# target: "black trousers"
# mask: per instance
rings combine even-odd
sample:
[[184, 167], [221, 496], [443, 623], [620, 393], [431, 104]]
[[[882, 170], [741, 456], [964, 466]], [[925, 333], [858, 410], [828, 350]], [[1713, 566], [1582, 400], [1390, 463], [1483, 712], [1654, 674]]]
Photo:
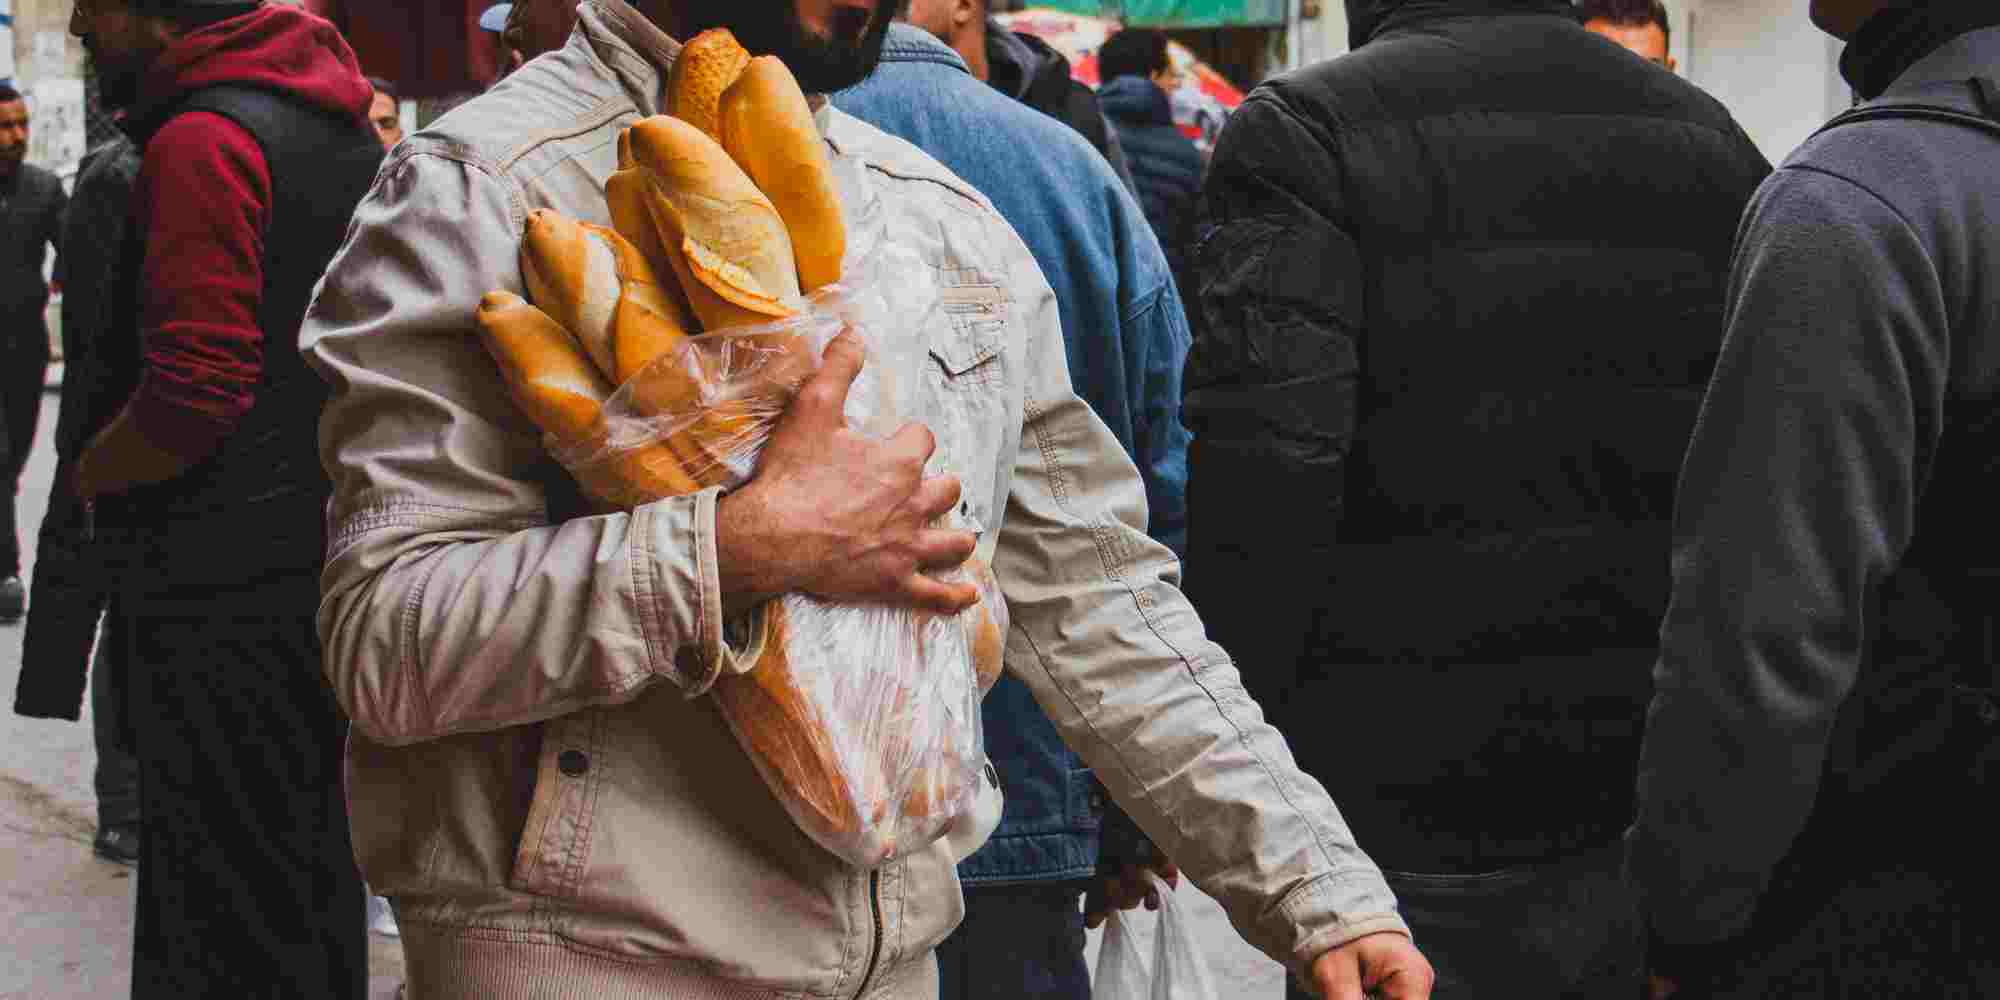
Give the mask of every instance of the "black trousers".
[[45, 377], [49, 363], [48, 332], [41, 314], [30, 317], [0, 316], [0, 322], [15, 328], [0, 345], [0, 450], [0, 470], [7, 477], [0, 485], [0, 578], [18, 575], [22, 566], [16, 508], [19, 480], [32, 449], [39, 421]]
[[248, 600], [212, 600], [216, 613], [189, 615], [135, 602], [125, 604], [130, 627], [130, 712], [140, 766], [146, 827], [139, 873], [132, 995], [136, 1000], [227, 997], [249, 1000], [359, 1000], [365, 996], [368, 960], [362, 883], [353, 859], [341, 784], [345, 725], [324, 685], [314, 622], [304, 615], [221, 617]]
[[962, 923], [937, 949], [940, 978], [940, 1000], [1089, 1000], [1091, 986], [1084, 956], [1086, 938], [1079, 888], [1057, 884], [983, 888], [969, 885], [963, 889], [967, 913]]

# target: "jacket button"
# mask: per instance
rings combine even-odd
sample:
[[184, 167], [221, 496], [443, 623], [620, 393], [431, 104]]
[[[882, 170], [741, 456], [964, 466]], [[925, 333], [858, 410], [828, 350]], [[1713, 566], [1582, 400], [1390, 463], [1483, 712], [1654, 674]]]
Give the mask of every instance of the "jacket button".
[[578, 750], [572, 749], [561, 752], [557, 762], [559, 771], [564, 775], [571, 778], [579, 778], [588, 773], [590, 762], [588, 755]]

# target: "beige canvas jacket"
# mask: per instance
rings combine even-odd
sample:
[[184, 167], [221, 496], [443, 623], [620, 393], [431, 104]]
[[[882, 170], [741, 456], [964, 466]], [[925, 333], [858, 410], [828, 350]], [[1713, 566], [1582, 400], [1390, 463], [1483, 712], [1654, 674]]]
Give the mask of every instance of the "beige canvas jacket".
[[[511, 402], [471, 323], [476, 303], [489, 288], [522, 289], [517, 257], [525, 216], [536, 207], [607, 223], [603, 191], [621, 129], [656, 111], [675, 44], [620, 0], [588, 0], [572, 41], [403, 143], [389, 158], [322, 284], [301, 344], [332, 388], [320, 442], [335, 487], [320, 622], [330, 683], [353, 722], [347, 791], [359, 862], [374, 889], [396, 900], [414, 1000], [934, 997], [933, 949], [963, 915], [951, 848], [942, 841], [874, 872], [849, 868], [800, 833], [761, 781], [704, 693], [721, 670], [740, 668], [723, 646], [714, 536], [715, 493], [661, 501], [628, 513], [550, 522], [542, 442]], [[1128, 812], [1227, 912], [1247, 940], [1292, 967], [1367, 932], [1404, 931], [1389, 891], [1318, 783], [1300, 771], [1176, 586], [1178, 563], [1147, 535], [1143, 485], [1122, 449], [1070, 387], [1055, 299], [1024, 246], [979, 194], [913, 148], [828, 108], [820, 112], [832, 153], [865, 161], [868, 191], [888, 204], [891, 237], [919, 249], [953, 302], [927, 338], [925, 412], [1003, 586], [1014, 619], [1006, 659]]]

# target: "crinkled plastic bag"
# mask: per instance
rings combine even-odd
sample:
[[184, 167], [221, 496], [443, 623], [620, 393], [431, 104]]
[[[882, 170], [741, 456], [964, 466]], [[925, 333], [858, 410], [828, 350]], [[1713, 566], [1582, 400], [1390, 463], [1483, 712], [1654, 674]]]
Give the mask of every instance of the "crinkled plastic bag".
[[[732, 642], [751, 669], [719, 678], [713, 693], [728, 724], [766, 782], [801, 829], [829, 851], [860, 867], [874, 867], [933, 842], [974, 809], [984, 760], [978, 708], [990, 678], [976, 675], [972, 652], [983, 648], [997, 665], [1007, 610], [989, 570], [975, 562], [955, 573], [980, 585], [982, 602], [955, 617], [882, 606], [831, 604], [797, 593], [769, 603]], [[922, 416], [928, 328], [944, 320], [933, 272], [915, 253], [882, 239], [880, 205], [869, 202], [850, 223], [850, 252], [843, 282], [820, 291], [783, 322], [704, 333], [634, 376], [605, 404], [602, 432], [591, 441], [550, 441], [550, 449], [591, 493], [627, 508], [660, 498], [662, 462], [704, 487], [736, 488], [754, 476], [758, 456], [795, 393], [817, 367], [827, 343], [851, 328], [866, 344], [867, 360], [851, 389], [844, 411], [851, 429], [882, 438]], [[836, 176], [853, 192], [859, 165], [836, 161]]]
[[1157, 929], [1153, 936], [1153, 961], [1147, 962], [1132, 924], [1137, 914], [1113, 910], [1106, 925], [1092, 987], [1093, 1000], [1216, 1000], [1217, 993], [1200, 946], [1191, 915], [1177, 902], [1175, 892], [1156, 872], [1146, 873], [1160, 901]]

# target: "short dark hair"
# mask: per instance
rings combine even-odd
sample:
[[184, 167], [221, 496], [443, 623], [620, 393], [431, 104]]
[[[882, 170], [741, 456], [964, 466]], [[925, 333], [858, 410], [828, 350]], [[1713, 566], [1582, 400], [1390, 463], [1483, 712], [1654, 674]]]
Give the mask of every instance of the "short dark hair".
[[1667, 10], [1662, 0], [1580, 0], [1577, 6], [1577, 13], [1581, 22], [1601, 20], [1615, 25], [1636, 27], [1655, 24], [1662, 33], [1663, 41], [1671, 48], [1671, 28]]
[[1147, 77], [1170, 68], [1167, 35], [1156, 29], [1135, 28], [1121, 30], [1108, 37], [1098, 50], [1099, 78], [1106, 82], [1121, 76], [1136, 76]]
[[400, 95], [394, 84], [383, 78], [375, 76], [365, 78], [375, 93], [389, 97], [393, 101], [400, 101]]
[[0, 82], [0, 103], [11, 103], [22, 99], [23, 94], [10, 83], [6, 82]]

